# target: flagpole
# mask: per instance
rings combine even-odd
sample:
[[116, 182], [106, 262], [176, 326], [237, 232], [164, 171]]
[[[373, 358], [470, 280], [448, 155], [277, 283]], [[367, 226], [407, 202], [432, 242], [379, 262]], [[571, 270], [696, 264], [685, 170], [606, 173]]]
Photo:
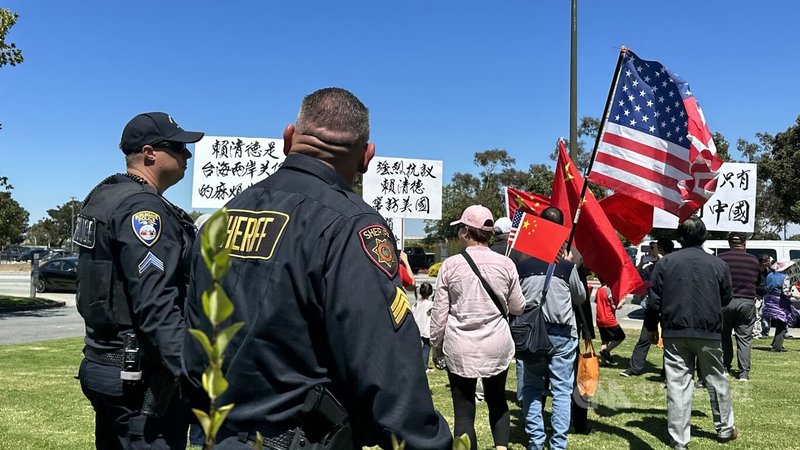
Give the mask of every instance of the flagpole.
[[625, 46], [621, 46], [619, 55], [614, 75], [609, 91], [604, 111], [596, 138], [592, 153], [590, 157], [589, 164], [584, 173], [584, 179], [579, 202], [573, 219], [573, 223], [567, 243], [567, 251], [570, 250], [580, 215], [581, 210], [588, 187], [589, 175], [593, 166], [598, 148], [601, 141], [602, 135], [609, 116], [614, 93], [618, 83], [621, 69], [627, 49]]

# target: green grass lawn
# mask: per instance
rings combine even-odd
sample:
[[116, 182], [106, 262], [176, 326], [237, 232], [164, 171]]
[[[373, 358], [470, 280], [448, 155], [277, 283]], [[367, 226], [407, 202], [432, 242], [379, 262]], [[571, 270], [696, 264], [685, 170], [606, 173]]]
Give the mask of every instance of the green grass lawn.
[[64, 303], [42, 298], [17, 297], [4, 295], [0, 295], [0, 310], [11, 308], [19, 308], [36, 307], [49, 306]]
[[[82, 341], [79, 337], [33, 344], [0, 346], [0, 449], [93, 449], [93, 411], [81, 392], [78, 381], [74, 379], [81, 356]], [[800, 449], [800, 443], [795, 426], [800, 398], [797, 381], [800, 370], [800, 340], [786, 340], [787, 353], [767, 353], [769, 340], [759, 340], [754, 343], [752, 381], [747, 384], [732, 380], [736, 424], [741, 433], [739, 440], [723, 445], [716, 442], [706, 391], [695, 392], [692, 449]], [[588, 414], [595, 430], [589, 435], [570, 435], [570, 449], [634, 449], [667, 448], [666, 413], [666, 392], [658, 379], [661, 351], [653, 347], [649, 355], [649, 372], [640, 377], [624, 378], [617, 375], [627, 364], [627, 358], [635, 341], [628, 339], [615, 352], [621, 368], [602, 368], [597, 408]], [[515, 398], [515, 379], [512, 365], [507, 386], [507, 395], [512, 415], [511, 449], [523, 449], [526, 441], [520, 410], [513, 402]], [[435, 404], [452, 425], [452, 407], [445, 372], [435, 371], [429, 376]], [[476, 421], [480, 449], [493, 448], [486, 405], [479, 402]], [[630, 337], [639, 333], [629, 332]]]

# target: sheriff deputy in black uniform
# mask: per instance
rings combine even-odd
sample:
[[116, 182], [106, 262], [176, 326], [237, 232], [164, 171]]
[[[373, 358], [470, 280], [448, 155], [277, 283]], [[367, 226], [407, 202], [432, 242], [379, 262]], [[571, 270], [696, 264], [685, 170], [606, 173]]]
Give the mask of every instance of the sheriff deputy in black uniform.
[[[395, 240], [382, 217], [351, 189], [358, 173], [365, 173], [376, 147], [369, 142], [369, 116], [366, 107], [351, 93], [341, 88], [325, 88], [305, 97], [296, 123], [284, 131], [285, 162], [273, 175], [242, 192], [226, 205], [229, 213], [227, 245], [232, 263], [221, 285], [236, 307], [231, 321], [246, 323], [227, 348], [223, 368], [230, 386], [216, 404], [234, 403], [217, 440], [220, 449], [250, 448], [257, 431], [266, 437], [265, 446], [271, 449], [348, 449], [376, 445], [391, 449], [391, 435], [406, 442], [406, 449], [451, 449], [452, 435], [444, 418], [435, 411], [421, 358], [420, 337], [399, 277]], [[193, 252], [192, 279], [187, 307], [187, 326], [210, 332], [210, 324], [202, 312], [201, 294], [210, 284], [210, 275], [202, 259], [197, 242]], [[199, 388], [207, 361], [204, 350], [188, 335], [183, 350], [184, 364], [194, 385]]]
[[96, 415], [95, 441], [97, 449], [185, 449], [188, 425], [185, 406], [179, 397], [176, 384], [181, 372], [180, 352], [184, 333], [183, 307], [188, 283], [189, 255], [196, 230], [190, 217], [163, 197], [163, 192], [183, 178], [191, 154], [185, 145], [202, 139], [203, 133], [185, 131], [166, 113], [154, 112], [137, 115], [124, 127], [120, 147], [125, 155], [127, 172], [110, 176], [97, 185], [87, 197], [78, 216], [74, 242], [80, 246], [77, 303], [78, 311], [85, 320], [86, 336], [79, 376], [83, 392], [93, 405]]

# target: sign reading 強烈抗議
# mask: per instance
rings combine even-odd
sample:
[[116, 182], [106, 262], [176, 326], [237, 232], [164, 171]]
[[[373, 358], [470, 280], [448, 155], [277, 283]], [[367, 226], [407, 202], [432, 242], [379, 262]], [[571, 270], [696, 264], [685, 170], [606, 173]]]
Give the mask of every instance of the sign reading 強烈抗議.
[[363, 199], [385, 218], [407, 218], [437, 220], [441, 220], [442, 175], [442, 161], [405, 158], [375, 157], [370, 163], [368, 171], [363, 175]]
[[[726, 162], [720, 167], [715, 194], [695, 213], [703, 220], [708, 230], [713, 231], [731, 231], [754, 232], [756, 204], [757, 165], [749, 163], [730, 163]], [[678, 225], [678, 217], [657, 208], [654, 211], [653, 227], [675, 229]]]
[[192, 208], [221, 208], [232, 198], [243, 190], [274, 173], [281, 165], [285, 159], [283, 152], [283, 139], [210, 136], [206, 136], [195, 144], [193, 157], [194, 165], [192, 185]]

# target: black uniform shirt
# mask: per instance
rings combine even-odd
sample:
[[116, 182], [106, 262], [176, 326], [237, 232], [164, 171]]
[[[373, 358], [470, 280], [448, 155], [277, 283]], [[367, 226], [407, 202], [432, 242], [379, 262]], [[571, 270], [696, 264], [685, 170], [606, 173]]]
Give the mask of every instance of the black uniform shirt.
[[[101, 252], [101, 245], [81, 249], [79, 269], [80, 282], [78, 297], [79, 310], [94, 297], [106, 298], [111, 292], [115, 312], [108, 320], [116, 323], [111, 327], [91, 325], [93, 319], [87, 319], [86, 346], [100, 353], [122, 349], [122, 334], [135, 329], [145, 363], [163, 367], [176, 376], [181, 374], [180, 354], [185, 328], [182, 314], [188, 280], [188, 253], [194, 238], [194, 227], [190, 217], [181, 210], [167, 202], [151, 186], [144, 186], [141, 192], [129, 196], [118, 204], [109, 200], [122, 183], [137, 183], [132, 179], [119, 175], [110, 179], [110, 183], [98, 186], [82, 210], [76, 236], [81, 234], [81, 222], [107, 213], [112, 275], [110, 279], [102, 274], [103, 261], [110, 257]], [[104, 236], [94, 236], [93, 240], [101, 240]], [[97, 227], [98, 233], [102, 233], [103, 227]], [[80, 312], [86, 317], [87, 309]]]
[[[223, 288], [236, 306], [232, 321], [246, 323], [226, 350], [224, 370], [230, 385], [218, 404], [236, 403], [225, 424], [238, 432], [256, 431], [278, 433], [297, 426], [298, 414], [307, 392], [316, 384], [326, 385], [348, 411], [356, 445], [390, 446], [390, 435], [406, 440], [406, 448], [450, 449], [452, 438], [445, 420], [434, 409], [421, 357], [419, 333], [400, 282], [395, 242], [383, 219], [356, 194], [338, 174], [311, 156], [292, 154], [276, 173], [240, 194], [225, 206], [229, 212], [227, 247], [231, 249], [231, 268], [223, 280]], [[201, 295], [211, 282], [196, 243], [193, 255], [192, 279], [187, 307], [187, 326], [211, 332], [202, 311]], [[188, 335], [184, 347], [184, 365], [193, 384], [198, 387], [207, 361], [203, 349]]]

